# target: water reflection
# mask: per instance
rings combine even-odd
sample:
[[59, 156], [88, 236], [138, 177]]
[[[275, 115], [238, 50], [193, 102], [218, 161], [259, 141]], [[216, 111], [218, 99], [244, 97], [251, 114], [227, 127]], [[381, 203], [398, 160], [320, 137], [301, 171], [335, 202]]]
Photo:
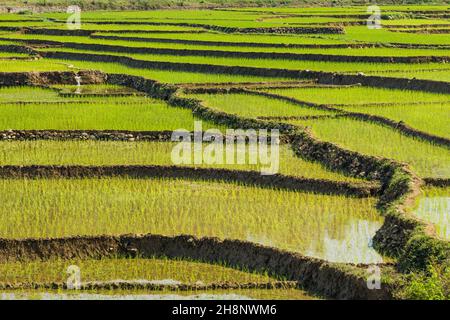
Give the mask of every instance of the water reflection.
[[376, 263], [382, 263], [383, 259], [372, 246], [372, 240], [376, 232], [381, 226], [381, 222], [377, 221], [363, 220], [359, 220], [353, 219], [345, 226], [344, 231], [338, 239], [331, 236], [328, 230], [326, 230], [322, 248], [321, 248], [314, 243], [312, 243], [307, 255], [318, 257], [326, 260], [332, 262], [359, 263], [373, 264]]
[[[265, 246], [286, 248], [288, 250], [301, 253], [310, 257], [314, 257], [332, 262], [374, 264], [383, 262], [383, 257], [372, 247], [372, 240], [376, 232], [382, 225], [382, 220], [374, 220], [356, 219], [354, 218], [345, 223], [328, 223], [321, 232], [317, 232], [311, 237], [304, 237], [305, 247], [300, 242], [298, 246], [288, 246], [265, 235], [260, 235], [248, 234], [246, 240], [251, 242], [260, 244]], [[305, 232], [299, 232], [304, 235], [312, 230]]]
[[417, 208], [414, 213], [420, 218], [435, 225], [436, 231], [439, 236], [445, 239], [450, 240], [450, 197], [425, 197], [420, 200]]

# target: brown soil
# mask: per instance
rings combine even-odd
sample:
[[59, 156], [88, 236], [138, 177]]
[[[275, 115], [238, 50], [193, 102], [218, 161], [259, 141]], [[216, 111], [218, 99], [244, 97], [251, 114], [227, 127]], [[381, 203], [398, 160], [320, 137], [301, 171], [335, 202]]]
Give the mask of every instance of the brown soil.
[[136, 178], [169, 178], [174, 179], [178, 178], [200, 180], [215, 181], [238, 182], [245, 185], [255, 185], [261, 187], [286, 189], [287, 190], [332, 194], [336, 194], [360, 197], [367, 197], [376, 195], [378, 192], [378, 188], [375, 184], [365, 183], [351, 183], [320, 179], [311, 179], [286, 176], [278, 174], [269, 176], [265, 176], [256, 171], [233, 170], [206, 168], [201, 168], [170, 166], [80, 166], [75, 165], [71, 166], [44, 166], [35, 165], [31, 166], [0, 166], [0, 178], [71, 178], [128, 176]]
[[[394, 288], [390, 283], [382, 283], [382, 290], [369, 290], [366, 283], [366, 270], [368, 266], [360, 266], [330, 263], [321, 260], [247, 242], [234, 240], [220, 240], [216, 238], [198, 238], [186, 235], [173, 237], [154, 235], [137, 236], [133, 234], [115, 237], [110, 236], [65, 238], [57, 239], [32, 239], [14, 240], [0, 239], [0, 262], [10, 261], [45, 260], [56, 258], [66, 259], [81, 258], [98, 258], [124, 256], [138, 256], [142, 258], [159, 257], [190, 259], [210, 263], [225, 263], [229, 266], [250, 271], [265, 272], [273, 275], [284, 276], [288, 281], [297, 281], [302, 288], [326, 297], [340, 299], [391, 299]], [[383, 270], [385, 277], [394, 274], [390, 266], [380, 266]]]

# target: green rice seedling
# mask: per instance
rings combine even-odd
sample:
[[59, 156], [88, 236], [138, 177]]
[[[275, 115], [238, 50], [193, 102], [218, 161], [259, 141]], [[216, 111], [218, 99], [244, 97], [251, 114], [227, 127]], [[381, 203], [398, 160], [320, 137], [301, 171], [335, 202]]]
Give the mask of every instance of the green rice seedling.
[[450, 129], [448, 124], [448, 120], [450, 117], [450, 99], [448, 103], [436, 104], [405, 104], [382, 106], [378, 105], [370, 106], [350, 106], [340, 107], [342, 110], [380, 116], [388, 118], [397, 121], [401, 121], [410, 126], [416, 129], [443, 137], [450, 138]]
[[[389, 73], [381, 75], [390, 76], [391, 71], [407, 72], [409, 77], [414, 77], [418, 78], [428, 70], [442, 70], [441, 73], [446, 72], [448, 67], [442, 63], [407, 64], [403, 63], [394, 64], [388, 63], [360, 63], [321, 61], [269, 59], [231, 58], [208, 57], [206, 52], [204, 56], [187, 56], [165, 55], [143, 55], [127, 54], [128, 56], [146, 60], [182, 62], [190, 62], [227, 65], [232, 65], [271, 68], [276, 64], [278, 68], [310, 70], [333, 72], [355, 73], [360, 72], [375, 73], [380, 72]], [[167, 43], [146, 43], [127, 41], [115, 41], [109, 40], [102, 43], [112, 45], [117, 45], [125, 47], [144, 47], [167, 48], [204, 50], [247, 51], [288, 52], [293, 53], [296, 49], [263, 48], [239, 47], [214, 47], [209, 45], [205, 47], [194, 45], [166, 44]], [[103, 40], [78, 37], [71, 37], [70, 42], [76, 42], [97, 44]], [[93, 53], [103, 53], [95, 51], [77, 50], [62, 48], [51, 48], [46, 50], [57, 51], [80, 52]], [[44, 39], [48, 38], [61, 41], [67, 41], [67, 37], [57, 36], [40, 36]], [[309, 49], [301, 49], [302, 51], [297, 53], [314, 53]], [[327, 53], [332, 54], [334, 53], [320, 48], [320, 54]], [[414, 52], [413, 55], [427, 54], [425, 52]], [[394, 54], [390, 50], [387, 54]], [[118, 54], [113, 52], [107, 52], [110, 54]], [[432, 54], [440, 51], [434, 50]], [[440, 54], [446, 54], [442, 50]]]
[[218, 183], [184, 180], [114, 178], [94, 179], [12, 179], [0, 180], [0, 191], [1, 211], [0, 232], [4, 238], [22, 238], [35, 237], [40, 238], [108, 234], [147, 233], [170, 235], [187, 234], [244, 240], [314, 256], [332, 261], [349, 262], [379, 262], [383, 259], [367, 244], [383, 222], [374, 207], [377, 199], [369, 198], [353, 198], [259, 188], [228, 183]]
[[361, 86], [354, 86], [352, 87], [318, 88], [300, 88], [278, 89], [272, 89], [262, 90], [288, 97], [294, 98], [302, 101], [306, 101], [321, 104], [366, 104], [389, 103], [398, 103], [437, 102], [450, 102], [450, 94], [429, 93], [429, 92], [407, 90], [389, 89]]
[[291, 123], [311, 129], [314, 135], [321, 140], [329, 141], [337, 144], [345, 148], [365, 154], [387, 158], [408, 163], [416, 173], [423, 177], [435, 177], [446, 178], [450, 177], [450, 169], [448, 165], [448, 160], [450, 156], [450, 152], [447, 148], [438, 146], [421, 140], [406, 136], [390, 128], [378, 124], [343, 118], [337, 119], [315, 120], [290, 121]]
[[[129, 104], [119, 104], [113, 103], [97, 104], [85, 103], [69, 104], [65, 103], [9, 104], [0, 105], [0, 130], [7, 130], [11, 129], [30, 130], [34, 129], [39, 130], [51, 129], [64, 130], [135, 130], [139, 131], [158, 130], [174, 130], [182, 128], [189, 130], [193, 130], [195, 118], [188, 109], [170, 107], [164, 102], [148, 98], [142, 97], [140, 102]], [[204, 122], [204, 128], [217, 127], [208, 122]]]
[[430, 187], [423, 190], [423, 196], [419, 199], [417, 204], [413, 211], [414, 214], [421, 219], [435, 226], [436, 234], [443, 239], [450, 240], [450, 188], [434, 188]]
[[[0, 40], [0, 45], [4, 46], [7, 45], [19, 45], [20, 43], [21, 42], [17, 42], [12, 40], [11, 41], [7, 40]], [[3, 36], [6, 34], [0, 34]], [[7, 34], [9, 34], [8, 32]]]
[[104, 95], [105, 98], [107, 98], [111, 95], [127, 94], [131, 96], [134, 95], [143, 95], [143, 93], [136, 90], [132, 88], [111, 84], [88, 84], [79, 86], [77, 85], [60, 85], [56, 84], [51, 86], [53, 88], [60, 89], [62, 94], [69, 94], [74, 93], [79, 94], [83, 97], [83, 94], [88, 95]]
[[417, 34], [409, 34], [394, 32], [392, 32], [385, 28], [379, 29], [369, 29], [365, 26], [354, 26], [350, 27], [346, 27], [346, 34], [335, 37], [338, 39], [353, 41], [375, 42], [384, 43], [392, 43], [415, 44], [438, 45], [450, 45], [450, 41], [448, 35], [444, 34], [429, 34], [425, 35]]
[[136, 68], [128, 67], [119, 63], [95, 62], [72, 60], [50, 60], [46, 59], [46, 61], [52, 61], [66, 66], [70, 66], [74, 69], [87, 69], [98, 70], [109, 73], [120, 73], [138, 76], [159, 81], [165, 83], [174, 83], [178, 84], [185, 83], [227, 83], [232, 82], [236, 83], [247, 82], [265, 82], [286, 80], [286, 78], [272, 77], [251, 76], [230, 74], [219, 74], [196, 72], [188, 72], [169, 70], [147, 69]]
[[[226, 11], [214, 10], [185, 10], [181, 9], [167, 10], [161, 10], [136, 10], [131, 11], [127, 10], [117, 11], [91, 11], [85, 12], [84, 18], [87, 20], [100, 21], [113, 21], [117, 20], [122, 21], [150, 21], [167, 20], [175, 22], [180, 21], [189, 21], [199, 19], [208, 21], [223, 20], [233, 20], [252, 21], [261, 15], [257, 14], [247, 13], [237, 13], [232, 17], [230, 17], [230, 13]], [[47, 12], [40, 15], [42, 17], [58, 19], [66, 19], [69, 14], [57, 12]]]
[[[77, 53], [118, 56], [124, 56], [138, 60], [149, 61], [162, 61], [182, 63], [209, 64], [207, 65], [241, 66], [263, 68], [271, 68], [275, 65], [279, 68], [283, 69], [304, 70], [311, 70], [310, 65], [317, 71], [333, 71], [332, 66], [335, 66], [347, 73], [362, 70], [367, 67], [371, 67], [370, 63], [353, 65], [342, 62], [313, 62], [306, 60], [302, 61], [294, 60], [240, 58], [208, 56], [207, 52], [197, 55], [154, 54], [139, 54], [110, 51], [103, 51], [85, 50], [66, 48], [48, 48], [40, 50], [42, 51]], [[436, 63], [429, 65], [420, 67], [430, 68], [424, 70], [432, 70]], [[436, 68], [446, 68], [446, 65], [441, 64]], [[390, 68], [396, 68], [391, 63]]]
[[251, 299], [264, 300], [313, 300], [320, 299], [320, 297], [313, 296], [298, 289], [292, 288], [290, 289], [234, 289], [230, 290], [222, 289], [186, 291], [178, 291], [166, 290], [154, 292], [150, 292], [147, 290], [100, 290], [90, 291], [64, 290], [10, 290], [0, 293], [4, 299], [49, 300], [247, 300]]
[[366, 73], [369, 75], [382, 76], [402, 78], [415, 79], [413, 78], [419, 79], [439, 81], [450, 82], [450, 69], [444, 70], [423, 69], [425, 70], [409, 71], [388, 71], [384, 72], [380, 71], [370, 71]]
[[[64, 48], [58, 48], [54, 49], [47, 49], [51, 51], [73, 53], [80, 53], [98, 55], [126, 56], [138, 60], [156, 62], [193, 63], [206, 65], [237, 66], [261, 68], [272, 68], [275, 64], [279, 68], [308, 70], [332, 72], [341, 71], [339, 72], [354, 74], [366, 69], [370, 72], [378, 72], [382, 67], [395, 68], [406, 68], [405, 63], [400, 66], [389, 64], [381, 64], [374, 68], [374, 64], [367, 63], [363, 64], [356, 64], [346, 63], [298, 61], [261, 59], [231, 58], [210, 57], [202, 56], [190, 56], [135, 54], [122, 54], [115, 52], [76, 50]], [[407, 73], [409, 77], [420, 78], [420, 74], [425, 74], [431, 72], [434, 64], [428, 64], [424, 66], [417, 64], [416, 66], [428, 68], [423, 70], [419, 69], [411, 71]], [[445, 64], [440, 64], [437, 71], [443, 73], [444, 77], [448, 71], [440, 68], [445, 67]], [[381, 73], [380, 76], [394, 76], [396, 72]], [[242, 75], [239, 77], [246, 77], [248, 81], [254, 81], [259, 77], [251, 77]], [[276, 81], [277, 78], [269, 77], [265, 77], [265, 81]], [[172, 80], [160, 79], [164, 82], [177, 82]], [[79, 62], [74, 65], [81, 66]], [[177, 81], [180, 83], [185, 81]], [[400, 74], [405, 71], [400, 71]]]
[[[171, 155], [176, 143], [168, 142], [131, 142], [109, 141], [41, 141], [0, 141], [0, 165], [94, 165], [98, 166], [115, 165], [173, 165]], [[286, 175], [309, 178], [353, 182], [361, 182], [362, 180], [346, 176], [326, 169], [318, 163], [309, 162], [294, 155], [290, 147], [282, 144], [279, 151], [279, 173]], [[219, 168], [234, 170], [251, 170], [261, 172], [262, 163], [250, 164], [248, 156], [243, 165], [227, 164], [224, 158], [223, 164], [208, 164], [204, 163], [195, 165], [182, 165], [189, 166]]]
[[279, 117], [302, 116], [332, 115], [332, 112], [316, 109], [301, 106], [278, 99], [269, 98], [261, 96], [249, 94], [198, 94], [194, 95], [190, 94], [188, 97], [202, 100], [204, 105], [220, 111], [245, 117]]
[[[421, 49], [415, 48], [411, 49], [403, 48], [385, 48], [381, 47], [353, 48], [264, 48], [240, 46], [217, 46], [209, 44], [207, 48], [198, 44], [161, 43], [150, 43], [122, 40], [103, 39], [84, 37], [73, 37], [46, 35], [32, 35], [16, 33], [10, 33], [2, 38], [11, 38], [11, 40], [33, 40], [37, 39], [42, 40], [90, 44], [97, 44], [130, 47], [164, 48], [179, 49], [206, 50], [242, 52], [269, 52], [289, 53], [302, 54], [322, 54], [333, 55], [356, 56], [378, 56], [382, 57], [409, 56], [450, 56], [450, 50], [444, 48], [438, 49]], [[48, 50], [53, 50], [53, 47]]]
[[2, 72], [33, 72], [56, 71], [67, 71], [68, 69], [66, 65], [55, 63], [53, 61], [46, 59], [34, 60], [28, 61], [30, 60], [0, 60], [0, 68]]
[[0, 263], [0, 282], [13, 284], [22, 283], [49, 283], [54, 282], [65, 283], [68, 277], [67, 270], [68, 266], [75, 265], [80, 267], [81, 282], [125, 280], [131, 281], [136, 280], [145, 280], [163, 284], [178, 283], [191, 284], [200, 283], [207, 284], [228, 282], [239, 283], [269, 283], [279, 279], [264, 274], [252, 273], [229, 268], [225, 266], [185, 260], [176, 260], [160, 258], [150, 258], [146, 259], [136, 258], [106, 258], [98, 260], [88, 259], [74, 259], [64, 260], [54, 259], [47, 261], [36, 261], [5, 263]]
[[146, 98], [144, 93], [128, 87], [106, 84], [97, 84], [93, 85], [56, 85], [46, 88], [35, 86], [30, 86], [4, 87], [0, 88], [0, 104], [18, 104], [25, 103], [72, 104], [76, 103], [81, 104], [94, 104], [99, 105], [106, 104], [145, 104], [153, 101]]
[[9, 59], [11, 60], [15, 58], [25, 58], [29, 56], [29, 55], [22, 53], [4, 52], [0, 52], [0, 59]]

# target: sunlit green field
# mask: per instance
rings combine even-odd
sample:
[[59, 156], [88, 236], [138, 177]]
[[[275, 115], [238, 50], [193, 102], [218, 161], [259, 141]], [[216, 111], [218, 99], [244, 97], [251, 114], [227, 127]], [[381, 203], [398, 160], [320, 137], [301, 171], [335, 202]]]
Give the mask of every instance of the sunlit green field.
[[[159, 165], [168, 166], [173, 165], [172, 152], [176, 144], [175, 142], [143, 142], [99, 141], [2, 141], [0, 145], [0, 165], [31, 165], [35, 164], [44, 165], [93, 165], [97, 166], [116, 165]], [[279, 173], [291, 176], [318, 179], [327, 179], [335, 181], [362, 182], [363, 180], [337, 173], [326, 169], [318, 163], [309, 162], [295, 156], [289, 146], [281, 144], [279, 152], [280, 157], [279, 164]], [[250, 157], [246, 157], [244, 163], [227, 164], [224, 158], [222, 164], [184, 164], [184, 166], [192, 166], [208, 168], [220, 168], [232, 170], [247, 170], [258, 171], [267, 166], [259, 160], [257, 164], [250, 163]], [[191, 148], [191, 159], [195, 151]], [[237, 144], [232, 147], [237, 150]], [[111, 154], [116, 155], [111, 158]]]
[[[94, 1], [82, 10], [80, 31], [67, 27], [68, 14], [60, 10], [25, 10], [19, 13], [0, 13], [0, 171], [9, 173], [0, 179], [0, 237], [6, 240], [153, 234], [170, 236], [187, 235], [244, 241], [327, 261], [326, 269], [316, 270], [320, 278], [336, 272], [321, 289], [325, 298], [337, 288], [333, 280], [365, 274], [366, 268], [352, 264], [391, 264], [398, 274], [397, 263], [406, 257], [377, 251], [373, 238], [387, 220], [386, 211], [379, 201], [392, 186], [379, 181], [360, 178], [372, 175], [372, 167], [356, 169], [360, 157], [367, 155], [405, 165], [423, 193], [399, 212], [424, 223], [428, 237], [449, 241], [449, 188], [425, 186], [425, 182], [446, 185], [450, 176], [450, 91], [450, 47], [448, 7], [435, 5], [381, 6], [381, 29], [367, 28], [367, 6], [329, 7], [265, 7], [265, 1], [251, 8], [190, 9], [170, 1], [172, 9], [146, 8], [141, 0], [125, 11], [122, 2]], [[55, 252], [38, 251], [42, 260], [26, 254], [26, 246], [21, 250], [7, 247], [19, 261], [8, 261], [5, 251], [0, 252], [0, 284], [29, 285], [35, 283], [66, 283], [68, 265], [79, 266], [83, 282], [129, 282], [171, 285], [270, 283], [286, 279], [280, 274], [256, 273], [226, 262], [176, 260], [163, 258], [110, 256], [99, 259], [60, 259], [44, 257]], [[265, 164], [246, 157], [242, 163], [195, 163], [193, 155], [186, 157], [192, 162], [181, 164], [174, 161], [175, 141], [139, 141], [139, 132], [195, 130], [194, 121], [202, 121], [202, 130], [239, 128], [257, 124], [259, 128], [290, 125], [289, 136], [284, 136], [279, 148], [277, 172], [293, 183], [290, 187], [280, 187], [278, 175], [268, 175], [243, 183], [244, 178], [261, 173]], [[0, 290], [0, 298], [58, 299], [316, 299], [317, 295], [295, 288], [267, 289], [149, 290], [114, 288], [78, 292], [44, 289]], [[114, 176], [101, 175], [81, 177], [57, 176], [22, 177], [29, 167], [38, 166], [120, 166], [123, 171]], [[124, 174], [128, 166], [177, 166], [181, 178], [134, 177]], [[328, 144], [312, 150], [305, 139], [294, 154], [291, 137], [302, 138], [307, 131], [313, 138], [355, 152], [353, 159], [345, 159]], [[326, 189], [339, 183], [376, 190], [370, 197]], [[91, 82], [75, 75], [81, 70], [95, 70], [105, 73], [106, 83]], [[382, 125], [383, 118], [422, 131], [421, 139], [409, 136], [394, 124]], [[206, 168], [225, 169], [222, 176], [191, 176], [187, 173]], [[101, 130], [127, 131], [125, 137], [96, 135]], [[112, 74], [122, 74], [125, 86], [108, 84]], [[157, 93], [166, 83], [177, 91], [169, 96]], [[158, 82], [154, 88], [142, 88], [140, 77]], [[304, 179], [315, 179], [320, 188], [313, 193]], [[65, 71], [64, 84], [55, 73], [43, 77], [37, 73]], [[376, 120], [364, 121], [354, 113], [377, 116]], [[49, 0], [40, 9], [62, 4], [60, 0]], [[179, 106], [187, 98], [197, 100], [185, 108]], [[439, 144], [427, 140], [427, 134], [440, 137]], [[426, 286], [421, 293], [420, 300], [431, 297]], [[60, 247], [69, 256], [75, 248], [64, 246]], [[413, 260], [433, 251], [426, 247]], [[8, 0], [3, 5], [18, 5], [14, 0]], [[433, 283], [433, 298], [439, 296]], [[61, 133], [75, 135], [59, 139]], [[31, 0], [27, 4], [33, 7], [38, 0]], [[215, 158], [226, 160], [225, 153]], [[352, 290], [342, 289], [342, 296]]]
[[450, 129], [448, 125], [448, 120], [450, 116], [450, 110], [446, 103], [438, 104], [429, 103], [423, 104], [409, 104], [387, 105], [348, 106], [343, 106], [338, 108], [348, 111], [380, 116], [397, 121], [402, 121], [408, 125], [416, 129], [443, 137], [450, 138]]
[[450, 167], [448, 161], [450, 154], [450, 149], [403, 135], [390, 128], [381, 125], [350, 119], [339, 118], [341, 119], [309, 120], [300, 120], [289, 121], [290, 123], [309, 128], [315, 136], [321, 140], [335, 143], [347, 149], [355, 151], [359, 151], [365, 154], [382, 157], [408, 163], [414, 171], [422, 177], [450, 178]]
[[193, 284], [198, 283], [207, 284], [224, 282], [245, 283], [269, 283], [280, 279], [263, 274], [245, 272], [224, 266], [183, 260], [159, 259], [146, 259], [136, 258], [124, 259], [114, 258], [106, 259], [97, 260], [91, 259], [87, 260], [79, 259], [66, 260], [54, 259], [47, 261], [20, 262], [4, 264], [0, 263], [1, 275], [0, 283], [22, 283], [28, 281], [33, 281], [37, 283], [65, 282], [67, 277], [66, 269], [71, 265], [76, 265], [81, 269], [84, 282], [95, 281], [137, 281], [147, 279], [157, 284]]
[[422, 197], [418, 201], [413, 213], [422, 219], [433, 224], [437, 235], [444, 239], [450, 240], [450, 199], [449, 195], [450, 191], [449, 188], [428, 188], [424, 190]]
[[[112, 234], [147, 233], [170, 235], [187, 234], [244, 240], [294, 251], [334, 261], [349, 262], [378, 262], [381, 258], [375, 251], [367, 246], [367, 242], [381, 224], [383, 218], [374, 210], [375, 199], [366, 198], [360, 199], [248, 187], [226, 183], [214, 183], [197, 181], [106, 178], [102, 179], [75, 179], [1, 180], [0, 184], [3, 215], [0, 231], [5, 238], [54, 237]], [[348, 251], [349, 245], [353, 251]]]
[[236, 114], [245, 117], [283, 117], [306, 116], [329, 115], [334, 113], [332, 112], [310, 108], [283, 101], [250, 94], [224, 94], [220, 95], [216, 94], [198, 94], [196, 95], [187, 95], [188, 97], [198, 99], [204, 103], [205, 105], [217, 110], [232, 114]]

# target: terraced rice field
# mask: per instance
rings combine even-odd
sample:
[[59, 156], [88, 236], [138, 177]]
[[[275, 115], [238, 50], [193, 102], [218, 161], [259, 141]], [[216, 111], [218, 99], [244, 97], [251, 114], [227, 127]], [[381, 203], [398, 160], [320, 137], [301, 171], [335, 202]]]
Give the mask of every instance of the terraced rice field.
[[[47, 299], [370, 299], [410, 298], [406, 280], [421, 274], [431, 266], [448, 269], [449, 254], [450, 108], [450, 49], [448, 8], [444, 6], [382, 6], [382, 29], [368, 29], [366, 7], [337, 8], [236, 8], [205, 10], [83, 11], [81, 29], [67, 29], [67, 14], [59, 12], [0, 14], [0, 242], [0, 293], [2, 298]], [[382, 269], [381, 290], [371, 290], [366, 284], [372, 267]], [[266, 150], [253, 149], [251, 129], [261, 142], [277, 129]], [[80, 292], [71, 290], [67, 273], [81, 272]], [[449, 293], [442, 278], [434, 284], [448, 300]], [[233, 136], [232, 129], [247, 133], [247, 137]], [[180, 134], [190, 141], [180, 145]], [[211, 139], [195, 140], [205, 133]], [[228, 138], [219, 141], [218, 131]]]

